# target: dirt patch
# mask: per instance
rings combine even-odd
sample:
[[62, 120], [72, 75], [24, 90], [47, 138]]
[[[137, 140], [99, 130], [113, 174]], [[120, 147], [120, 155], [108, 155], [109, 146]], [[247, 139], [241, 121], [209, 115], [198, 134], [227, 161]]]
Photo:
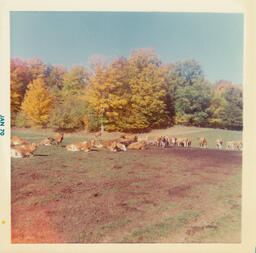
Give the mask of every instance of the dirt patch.
[[[172, 147], [164, 149], [151, 147], [149, 150], [120, 152], [114, 154], [109, 151], [70, 154], [61, 147], [50, 152], [47, 148], [41, 147], [40, 153], [48, 152], [50, 157], [34, 157], [29, 160], [18, 160], [12, 161], [11, 185], [12, 209], [12, 243], [63, 243], [138, 242], [192, 242], [196, 240], [200, 242], [210, 242], [212, 237], [211, 232], [216, 230], [221, 232], [223, 227], [232, 222], [237, 225], [237, 230], [230, 231], [230, 237], [226, 242], [237, 242], [240, 232], [241, 182], [242, 152], [210, 150], [195, 148], [182, 148]], [[209, 237], [205, 238], [199, 237], [206, 232]], [[221, 240], [222, 235], [211, 240]]]

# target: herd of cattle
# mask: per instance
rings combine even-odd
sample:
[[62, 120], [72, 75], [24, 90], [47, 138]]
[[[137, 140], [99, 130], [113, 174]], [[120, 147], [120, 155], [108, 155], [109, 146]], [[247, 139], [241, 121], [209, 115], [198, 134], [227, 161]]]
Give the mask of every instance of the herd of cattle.
[[[113, 152], [120, 151], [126, 151], [127, 149], [136, 150], [141, 150], [145, 149], [149, 146], [152, 145], [165, 148], [170, 146], [189, 147], [191, 146], [192, 142], [189, 138], [178, 138], [174, 137], [170, 138], [166, 136], [152, 137], [153, 136], [132, 135], [122, 134], [120, 138], [109, 140], [101, 140], [101, 131], [95, 134], [93, 139], [87, 141], [72, 143], [65, 146], [68, 151], [83, 151], [87, 152], [93, 149], [94, 147], [99, 148], [104, 148], [108, 149]], [[63, 142], [64, 133], [57, 133], [54, 138], [48, 137], [39, 143], [28, 143], [23, 139], [19, 137], [15, 136], [11, 137], [11, 157], [16, 158], [31, 157], [39, 145], [44, 145], [46, 146], [55, 145], [59, 146]], [[242, 141], [228, 141], [226, 144], [226, 149], [233, 149], [242, 150]], [[203, 137], [199, 139], [199, 147], [203, 148], [207, 148], [207, 139]], [[222, 149], [223, 145], [223, 139], [219, 137], [216, 141], [216, 149]]]

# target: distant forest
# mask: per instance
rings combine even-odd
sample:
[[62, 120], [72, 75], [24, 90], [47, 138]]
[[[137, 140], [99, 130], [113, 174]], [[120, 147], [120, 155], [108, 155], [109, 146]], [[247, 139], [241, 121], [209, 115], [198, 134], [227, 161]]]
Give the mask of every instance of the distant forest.
[[23, 127], [35, 126], [44, 128], [48, 127], [54, 129], [71, 131], [83, 129], [90, 131], [99, 131], [102, 122], [106, 131], [143, 132], [152, 129], [169, 127], [177, 124], [181, 125], [220, 128], [239, 130], [243, 129], [243, 94], [242, 85], [234, 84], [228, 81], [222, 80], [215, 83], [208, 82], [205, 77], [199, 62], [193, 59], [189, 59], [172, 63], [163, 63], [153, 48], [133, 50], [129, 58], [121, 57], [108, 62], [101, 56], [92, 56], [86, 65], [75, 65], [69, 70], [61, 65], [46, 64], [38, 58], [24, 60], [12, 57], [10, 69], [11, 95], [11, 120], [12, 126]]

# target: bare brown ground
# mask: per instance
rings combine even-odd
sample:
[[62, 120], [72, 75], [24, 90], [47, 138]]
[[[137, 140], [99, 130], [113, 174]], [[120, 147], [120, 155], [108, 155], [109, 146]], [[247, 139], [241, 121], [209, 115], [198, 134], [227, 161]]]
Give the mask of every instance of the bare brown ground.
[[[242, 152], [232, 151], [223, 151], [194, 148], [179, 148], [173, 147], [164, 149], [151, 147], [149, 150], [114, 153], [107, 151], [94, 151], [87, 154], [82, 153], [74, 154], [66, 160], [67, 156], [67, 151], [59, 153], [54, 163], [44, 162], [44, 157], [36, 157], [29, 159], [21, 166], [14, 164], [12, 168], [11, 188], [12, 204], [12, 243], [61, 243], [144, 242], [236, 242], [240, 242], [240, 230], [232, 232], [232, 226], [223, 236], [221, 219], [228, 216], [232, 210], [241, 204], [241, 181], [233, 181], [235, 176], [241, 174], [242, 160]], [[162, 232], [157, 230], [158, 224], [171, 218], [179, 217], [182, 224]], [[183, 211], [194, 213], [189, 219], [182, 220]], [[70, 167], [67, 160], [73, 160], [74, 166]], [[202, 237], [216, 231], [214, 236]], [[232, 215], [235, 223], [239, 223], [239, 216], [236, 220]], [[31, 163], [32, 159], [38, 159], [38, 162]], [[62, 161], [61, 165], [57, 165], [56, 161]], [[230, 204], [224, 204], [228, 199]]]

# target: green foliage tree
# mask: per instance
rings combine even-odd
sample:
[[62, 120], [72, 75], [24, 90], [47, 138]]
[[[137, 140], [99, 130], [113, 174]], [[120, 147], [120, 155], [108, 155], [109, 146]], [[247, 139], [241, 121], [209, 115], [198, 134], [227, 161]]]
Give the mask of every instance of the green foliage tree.
[[180, 88], [177, 90], [175, 106], [176, 110], [176, 123], [181, 124], [199, 126], [206, 126], [207, 124], [210, 112], [209, 109], [211, 100], [210, 91], [210, 87], [203, 84], [195, 84], [192, 86], [187, 86], [182, 89]]
[[83, 119], [86, 113], [86, 104], [82, 101], [76, 96], [72, 96], [68, 97], [65, 97], [65, 99], [62, 104], [57, 104], [52, 111], [49, 121], [49, 122], [48, 126], [54, 128], [58, 130], [62, 130], [73, 131], [77, 129], [81, 129], [85, 126], [84, 125]]
[[200, 126], [206, 126], [209, 121], [207, 120], [210, 116], [210, 112], [209, 108], [211, 104], [211, 99], [212, 89], [210, 83], [204, 79], [203, 71], [202, 71], [201, 67], [197, 61], [191, 59], [189, 60], [181, 61], [177, 63], [172, 67], [168, 78], [169, 82], [169, 86], [174, 95], [175, 113], [176, 116], [175, 119], [176, 124], [180, 124]]

